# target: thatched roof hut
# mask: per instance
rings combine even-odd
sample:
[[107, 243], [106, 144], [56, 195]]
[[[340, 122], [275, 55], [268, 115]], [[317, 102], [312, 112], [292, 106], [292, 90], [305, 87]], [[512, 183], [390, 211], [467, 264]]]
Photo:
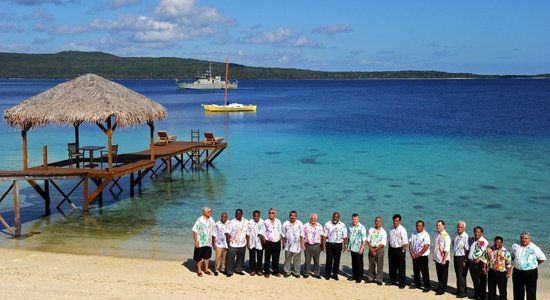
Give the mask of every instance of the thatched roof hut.
[[32, 97], [13, 107], [4, 111], [4, 117], [12, 127], [18, 127], [22, 129], [23, 147], [23, 168], [27, 170], [27, 140], [26, 133], [31, 128], [42, 127], [48, 124], [65, 124], [75, 126], [75, 143], [79, 146], [79, 127], [82, 122], [94, 123], [107, 135], [108, 163], [108, 169], [112, 170], [111, 136], [117, 127], [125, 128], [144, 123], [150, 126], [150, 138], [151, 160], [154, 160], [154, 120], [165, 119], [167, 112], [166, 108], [160, 104], [119, 84], [93, 74], [85, 74], [69, 81], [59, 84], [52, 88]]
[[52, 88], [32, 97], [13, 107], [4, 111], [4, 117], [11, 126], [23, 128], [43, 127], [48, 124], [79, 124], [83, 122], [100, 123], [111, 117], [115, 119], [118, 126], [124, 128], [165, 118], [167, 113], [166, 108], [149, 98], [131, 90], [119, 84], [93, 74], [86, 74], [66, 82], [59, 84]]

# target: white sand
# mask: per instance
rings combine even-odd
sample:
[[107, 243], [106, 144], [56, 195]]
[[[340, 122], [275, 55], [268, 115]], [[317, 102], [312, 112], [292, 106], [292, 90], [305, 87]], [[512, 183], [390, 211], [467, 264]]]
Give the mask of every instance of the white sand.
[[[394, 286], [380, 286], [369, 284], [349, 282], [342, 275], [340, 281], [328, 281], [311, 278], [306, 279], [286, 278], [266, 278], [248, 275], [243, 276], [235, 275], [231, 277], [207, 275], [200, 278], [191, 270], [177, 261], [169, 261], [53, 253], [13, 249], [0, 249], [0, 254], [3, 258], [0, 266], [3, 279], [0, 283], [0, 294], [3, 299], [158, 299], [196, 299], [205, 294], [210, 299], [240, 298], [256, 296], [271, 299], [297, 299], [332, 299], [455, 299], [454, 295], [435, 296], [434, 292], [423, 294], [420, 290], [400, 289]], [[539, 282], [539, 299], [550, 299], [549, 281], [542, 278]], [[454, 277], [450, 275], [450, 283], [453, 287]]]

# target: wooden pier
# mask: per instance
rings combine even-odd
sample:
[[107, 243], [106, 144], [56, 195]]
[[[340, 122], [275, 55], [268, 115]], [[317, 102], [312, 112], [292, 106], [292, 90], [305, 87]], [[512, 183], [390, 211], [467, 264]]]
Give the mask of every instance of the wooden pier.
[[[58, 191], [63, 198], [57, 206], [58, 209], [66, 200], [75, 210], [77, 207], [70, 198], [74, 191], [83, 183], [83, 210], [87, 211], [91, 203], [99, 197], [104, 190], [112, 183], [112, 187], [123, 188], [118, 184], [119, 178], [130, 175], [130, 192], [133, 196], [135, 186], [140, 185], [143, 178], [149, 174], [158, 177], [157, 171], [164, 166], [166, 173], [169, 177], [173, 168], [179, 167], [183, 168], [188, 167], [200, 169], [208, 166], [228, 147], [227, 143], [221, 143], [209, 144], [202, 142], [175, 141], [164, 145], [155, 145], [153, 151], [154, 160], [151, 160], [151, 149], [133, 153], [122, 154], [118, 155], [118, 164], [114, 165], [111, 171], [107, 168], [85, 168], [71, 167], [69, 159], [35, 167], [31, 167], [26, 170], [0, 171], [0, 181], [13, 181], [0, 197], [0, 204], [13, 189], [14, 213], [14, 227], [10, 226], [6, 220], [0, 215], [0, 221], [11, 235], [19, 237], [21, 232], [19, 193], [19, 181], [27, 181], [44, 201], [46, 214], [50, 213], [51, 196], [50, 191], [50, 185]], [[63, 191], [56, 182], [65, 179], [80, 179], [76, 185], [69, 191]], [[95, 163], [100, 163], [100, 159], [94, 159]], [[94, 188], [89, 185], [90, 180], [95, 186]], [[42, 186], [37, 182], [44, 181]]]
[[[66, 201], [74, 208], [78, 207], [69, 199], [79, 186], [83, 184], [83, 209], [87, 212], [91, 203], [102, 196], [102, 192], [111, 184], [110, 191], [115, 187], [122, 191], [119, 180], [123, 176], [130, 175], [130, 196], [136, 185], [140, 186], [143, 178], [150, 173], [152, 177], [158, 177], [158, 170], [164, 166], [169, 176], [172, 169], [180, 164], [182, 168], [189, 164], [196, 169], [209, 165], [227, 148], [227, 144], [217, 139], [200, 141], [199, 131], [191, 130], [191, 142], [164, 140], [159, 139], [155, 144], [155, 121], [166, 118], [167, 112], [165, 107], [149, 98], [114, 82], [93, 74], [85, 74], [69, 81], [59, 84], [4, 111], [4, 118], [10, 126], [21, 129], [22, 145], [22, 162], [23, 170], [9, 171], [0, 171], [0, 181], [13, 181], [0, 197], [0, 204], [13, 189], [14, 211], [14, 227], [10, 226], [0, 214], [0, 221], [13, 236], [20, 236], [21, 231], [19, 195], [19, 181], [26, 180], [45, 202], [46, 214], [50, 214], [50, 184], [63, 198], [56, 208]], [[74, 127], [74, 143], [68, 144], [69, 152], [73, 152], [70, 147], [89, 151], [90, 168], [80, 168], [79, 163], [73, 168], [73, 161], [81, 155], [74, 158], [52, 163], [48, 163], [47, 146], [43, 146], [43, 162], [41, 166], [32, 167], [28, 166], [27, 134], [30, 129], [42, 127], [51, 124], [69, 125]], [[127, 128], [145, 123], [149, 128], [149, 148], [139, 152], [123, 154], [118, 154], [118, 146], [113, 147], [112, 138], [117, 128]], [[84, 123], [95, 124], [105, 134], [106, 146], [91, 146], [79, 148], [79, 127]], [[76, 185], [68, 191], [64, 191], [56, 182], [65, 179], [80, 179]], [[93, 159], [93, 151], [106, 147], [106, 153], [100, 158], [105, 158], [106, 169], [100, 159]], [[43, 187], [37, 182], [44, 180]], [[100, 163], [99, 169], [93, 167]], [[90, 187], [90, 180], [95, 186]]]

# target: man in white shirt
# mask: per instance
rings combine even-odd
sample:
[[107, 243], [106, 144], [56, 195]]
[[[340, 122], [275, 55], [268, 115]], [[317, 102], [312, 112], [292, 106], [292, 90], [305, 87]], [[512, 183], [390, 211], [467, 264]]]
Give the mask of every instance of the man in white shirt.
[[209, 207], [204, 207], [202, 210], [202, 215], [196, 221], [192, 229], [194, 240], [194, 249], [193, 258], [197, 265], [197, 276], [203, 277], [202, 266], [204, 263], [205, 274], [210, 275], [211, 273], [209, 269], [209, 259], [211, 258], [213, 237], [215, 225], [213, 218], [211, 217], [212, 211]]
[[425, 293], [430, 292], [431, 288], [430, 283], [428, 263], [428, 258], [430, 251], [430, 237], [428, 233], [424, 230], [424, 223], [421, 219], [416, 222], [416, 232], [412, 232], [409, 242], [409, 251], [410, 255], [413, 260], [414, 284], [410, 288], [416, 288], [420, 289], [421, 287], [420, 275], [422, 274], [422, 277], [424, 284], [423, 292]]
[[263, 247], [261, 241], [260, 235], [263, 229], [263, 225], [264, 221], [260, 217], [260, 213], [258, 210], [254, 210], [252, 220], [249, 220], [248, 225], [247, 240], [247, 244], [249, 251], [249, 255], [250, 275], [252, 276], [257, 275], [261, 276], [264, 274], [262, 273]]
[[282, 235], [283, 239], [282, 246], [285, 252], [284, 271], [284, 277], [288, 277], [291, 275], [297, 278], [301, 277], [300, 276], [301, 254], [302, 239], [303, 223], [297, 219], [297, 212], [293, 210], [289, 214], [289, 220], [285, 221], [282, 226]]
[[468, 235], [465, 231], [466, 227], [466, 223], [462, 220], [457, 222], [457, 232], [456, 230], [453, 243], [454, 259], [453, 259], [456, 278], [456, 282], [457, 290], [455, 294], [458, 298], [462, 298], [467, 297], [467, 287], [466, 282], [468, 270], [467, 261], [467, 256], [469, 248]]
[[384, 248], [387, 243], [387, 233], [382, 227], [383, 220], [381, 216], [377, 216], [374, 222], [375, 226], [369, 229], [367, 237], [367, 244], [369, 251], [368, 255], [369, 259], [369, 266], [367, 278], [368, 282], [374, 282], [378, 285], [382, 285], [383, 279]]
[[365, 227], [360, 223], [359, 215], [355, 212], [352, 216], [352, 223], [349, 228], [348, 238], [348, 249], [351, 253], [352, 267], [352, 276], [347, 280], [351, 281], [355, 280], [356, 283], [361, 283], [364, 272], [364, 265], [363, 256], [367, 238], [367, 231]]
[[393, 222], [393, 226], [389, 234], [389, 245], [388, 256], [389, 268], [390, 282], [386, 285], [399, 285], [400, 290], [404, 288], [406, 284], [406, 274], [405, 253], [408, 243], [408, 238], [406, 229], [401, 224], [401, 217], [399, 214], [395, 214], [392, 218]]
[[242, 218], [243, 212], [241, 209], [237, 209], [235, 213], [235, 218], [231, 220], [228, 226], [226, 236], [228, 247], [226, 273], [226, 277], [231, 277], [235, 273], [239, 275], [244, 275], [243, 271], [243, 267], [246, 250], [247, 240], [246, 238], [248, 229], [248, 223], [246, 219]]
[[445, 228], [445, 224], [443, 220], [438, 220], [436, 223], [437, 233], [436, 231], [434, 250], [433, 259], [436, 264], [436, 271], [438, 279], [438, 285], [436, 289], [436, 295], [443, 295], [447, 289], [448, 277], [448, 271], [450, 258], [450, 254], [451, 240], [450, 235], [446, 232]]
[[474, 287], [474, 299], [485, 299], [486, 293], [487, 279], [487, 275], [484, 271], [483, 268], [485, 257], [485, 253], [489, 243], [483, 236], [483, 228], [477, 225], [474, 229], [474, 236], [470, 239], [469, 243], [468, 266], [473, 283]]
[[[325, 249], [321, 249], [325, 239], [325, 234], [322, 225], [317, 222], [317, 213], [310, 213], [310, 221], [303, 226], [301, 243], [305, 254], [304, 279], [311, 275], [315, 278], [320, 279], [320, 262], [319, 264], [320, 252]], [[311, 261], [313, 258], [313, 269], [311, 266]]]
[[281, 247], [282, 229], [282, 225], [280, 221], [276, 216], [276, 211], [274, 208], [270, 208], [268, 212], [268, 218], [264, 220], [264, 224], [262, 233], [261, 238], [264, 245], [265, 252], [264, 271], [264, 276], [269, 277], [271, 273], [276, 277], [280, 277], [279, 268], [279, 262]]
[[226, 237], [226, 228], [228, 224], [227, 220], [228, 216], [226, 212], [222, 212], [220, 221], [216, 222], [214, 231], [213, 236], [214, 238], [213, 245], [215, 245], [215, 268], [214, 275], [218, 276], [218, 272], [225, 273], [227, 252], [228, 248]]
[[546, 259], [545, 255], [538, 246], [531, 242], [531, 235], [527, 232], [523, 232], [520, 236], [520, 242], [512, 245], [511, 252], [513, 267], [513, 276], [512, 274], [514, 299], [524, 299], [525, 293], [528, 300], [536, 299], [536, 295], [538, 274], [538, 266], [543, 263]]
[[341, 253], [347, 249], [347, 228], [345, 224], [339, 220], [341, 215], [337, 212], [334, 212], [332, 216], [332, 220], [325, 223], [324, 228], [326, 235], [324, 248], [326, 252], [325, 279], [328, 280], [331, 278], [338, 281], [338, 275], [340, 263]]

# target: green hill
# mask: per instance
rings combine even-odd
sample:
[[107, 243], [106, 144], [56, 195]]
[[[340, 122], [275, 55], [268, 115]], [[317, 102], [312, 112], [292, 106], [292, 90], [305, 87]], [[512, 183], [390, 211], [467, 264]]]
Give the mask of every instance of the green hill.
[[[209, 62], [200, 60], [170, 57], [119, 57], [108, 53], [98, 52], [65, 51], [53, 54], [0, 53], [0, 78], [72, 78], [85, 73], [94, 73], [107, 78], [150, 79], [191, 79], [202, 73], [208, 68]], [[231, 78], [238, 79], [363, 79], [386, 78], [494, 78], [500, 76], [486, 76], [467, 73], [450, 73], [434, 71], [394, 71], [372, 72], [330, 72], [285, 68], [272, 68], [252, 67], [236, 64], [230, 64]], [[221, 75], [225, 73], [224, 63], [213, 62], [212, 66], [214, 75]]]

